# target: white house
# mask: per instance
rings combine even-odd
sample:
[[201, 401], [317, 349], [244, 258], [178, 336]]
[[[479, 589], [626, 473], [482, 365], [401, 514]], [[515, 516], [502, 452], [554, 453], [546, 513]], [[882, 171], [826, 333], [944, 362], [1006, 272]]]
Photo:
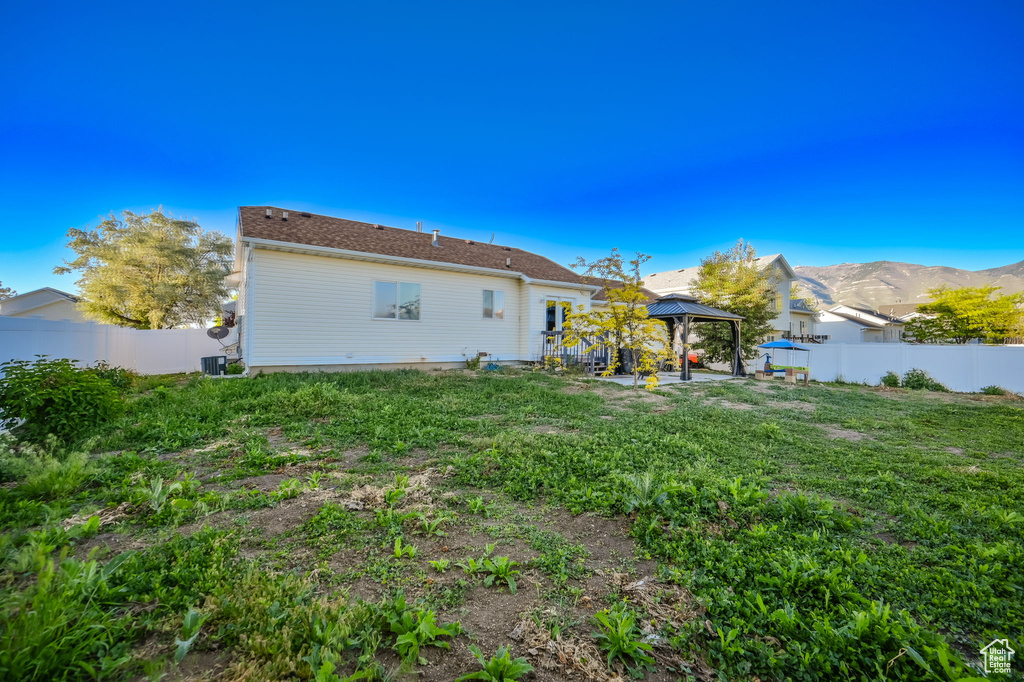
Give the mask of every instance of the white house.
[[[774, 305], [777, 315], [773, 322], [774, 334], [765, 341], [782, 339], [784, 335], [794, 334], [794, 319], [791, 314], [790, 293], [797, 276], [782, 253], [758, 257], [756, 261], [758, 265], [765, 268], [772, 268], [778, 281]], [[681, 269], [649, 274], [644, 277], [644, 286], [660, 296], [676, 293], [692, 296], [692, 288], [698, 274], [699, 266]], [[795, 326], [800, 327], [798, 318]]]
[[[902, 341], [904, 321], [869, 309], [839, 304], [820, 314], [817, 320], [816, 328], [820, 333], [829, 335], [832, 341], [897, 343]], [[853, 340], [859, 332], [860, 340]]]
[[820, 343], [827, 341], [827, 335], [822, 334], [817, 330], [818, 311], [811, 308], [804, 299], [789, 299], [790, 311], [790, 332], [785, 337], [799, 343], [805, 342]]
[[464, 366], [466, 359], [483, 356], [486, 361], [512, 363], [541, 360], [546, 338], [561, 330], [567, 307], [588, 309], [600, 286], [585, 283], [579, 275], [539, 255], [515, 248], [396, 228], [265, 206], [239, 207], [235, 267], [229, 282], [238, 289], [237, 316], [240, 355], [251, 372], [417, 367], [450, 368]]
[[0, 302], [0, 315], [15, 317], [33, 318], [58, 321], [84, 322], [88, 321], [78, 309], [77, 304], [79, 300], [76, 296], [50, 287], [46, 287], [15, 296]]

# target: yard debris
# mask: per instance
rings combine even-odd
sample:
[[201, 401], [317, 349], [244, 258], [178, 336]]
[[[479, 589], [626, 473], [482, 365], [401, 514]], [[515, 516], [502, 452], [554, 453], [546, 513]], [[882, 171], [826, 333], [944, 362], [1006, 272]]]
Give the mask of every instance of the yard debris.
[[[409, 509], [430, 510], [434, 504], [431, 492], [431, 479], [448, 477], [455, 470], [449, 465], [444, 471], [432, 467], [410, 477], [405, 486], [405, 494], [396, 506]], [[353, 489], [343, 503], [349, 510], [361, 510], [369, 508], [383, 508], [386, 504], [386, 494], [395, 489], [395, 485], [379, 486], [367, 484]]]
[[618, 586], [624, 598], [640, 607], [652, 617], [655, 631], [668, 624], [679, 628], [705, 612], [696, 601], [692, 594], [681, 586], [659, 583], [648, 577], [631, 582], [629, 574], [619, 573], [612, 573], [613, 583]]
[[608, 671], [604, 664], [604, 657], [593, 642], [576, 638], [563, 633], [553, 640], [547, 629], [540, 626], [527, 614], [523, 614], [522, 619], [509, 635], [513, 640], [522, 642], [530, 656], [535, 658], [537, 666], [546, 670], [558, 670], [564, 672], [575, 671], [581, 673], [588, 680], [599, 682], [626, 682], [625, 678], [616, 673]]
[[[564, 674], [573, 671], [580, 673], [588, 680], [596, 682], [627, 682], [622, 673], [608, 670], [605, 664], [605, 658], [592, 640], [577, 638], [564, 632], [553, 638], [548, 630], [539, 625], [529, 614], [523, 613], [520, 621], [509, 635], [512, 640], [523, 644], [529, 656], [534, 657], [534, 664], [546, 670], [557, 670]], [[662, 637], [652, 632], [644, 639], [655, 647], [653, 654], [659, 665], [686, 672], [703, 682], [716, 679], [713, 671], [703, 660], [687, 661]], [[635, 582], [634, 593], [645, 593], [653, 583], [647, 579]]]
[[120, 521], [131, 516], [135, 506], [130, 503], [125, 502], [113, 508], [108, 508], [87, 514], [76, 514], [62, 522], [62, 526], [64, 530], [68, 530], [73, 527], [85, 523], [93, 516], [99, 516], [99, 527]]

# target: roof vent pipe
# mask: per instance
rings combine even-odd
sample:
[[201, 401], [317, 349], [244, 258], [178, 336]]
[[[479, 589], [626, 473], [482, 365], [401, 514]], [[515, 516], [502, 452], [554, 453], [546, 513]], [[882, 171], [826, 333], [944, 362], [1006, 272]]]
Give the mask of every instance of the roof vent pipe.
[[436, 247], [440, 246], [439, 241], [439, 236], [440, 230], [435, 228], [432, 232], [432, 246]]
[[288, 211], [284, 211], [282, 215], [282, 220], [288, 221], [289, 213]]
[[273, 211], [271, 208], [267, 208], [265, 212], [265, 217], [269, 218], [272, 217]]
[[506, 259], [506, 267], [511, 267], [511, 259], [512, 258], [508, 257]]

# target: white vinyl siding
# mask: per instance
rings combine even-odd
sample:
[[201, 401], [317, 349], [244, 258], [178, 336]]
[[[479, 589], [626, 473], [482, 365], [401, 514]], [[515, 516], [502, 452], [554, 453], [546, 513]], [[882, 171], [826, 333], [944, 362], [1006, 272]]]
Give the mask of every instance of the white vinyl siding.
[[[484, 351], [494, 360], [513, 361], [530, 359], [526, 336], [521, 333], [528, 316], [524, 293], [530, 287], [517, 279], [293, 253], [257, 248], [249, 271], [251, 334], [248, 362], [253, 366], [458, 362]], [[386, 323], [372, 318], [374, 282], [418, 283], [421, 303], [420, 321], [412, 323]], [[479, 315], [482, 289], [504, 292], [504, 325]]]

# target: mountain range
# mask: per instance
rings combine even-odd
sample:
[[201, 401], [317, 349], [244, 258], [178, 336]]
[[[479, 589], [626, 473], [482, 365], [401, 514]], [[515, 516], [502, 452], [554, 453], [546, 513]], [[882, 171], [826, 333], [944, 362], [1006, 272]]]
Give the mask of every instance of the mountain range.
[[901, 262], [877, 261], [868, 263], [847, 263], [825, 266], [798, 266], [794, 268], [799, 277], [802, 289], [814, 297], [823, 306], [841, 303], [878, 309], [895, 304], [916, 305], [929, 301], [927, 290], [941, 286], [956, 288], [969, 286], [974, 287], [990, 285], [1003, 287], [999, 294], [1024, 292], [1024, 261], [996, 268], [974, 271], [942, 266], [926, 266]]

